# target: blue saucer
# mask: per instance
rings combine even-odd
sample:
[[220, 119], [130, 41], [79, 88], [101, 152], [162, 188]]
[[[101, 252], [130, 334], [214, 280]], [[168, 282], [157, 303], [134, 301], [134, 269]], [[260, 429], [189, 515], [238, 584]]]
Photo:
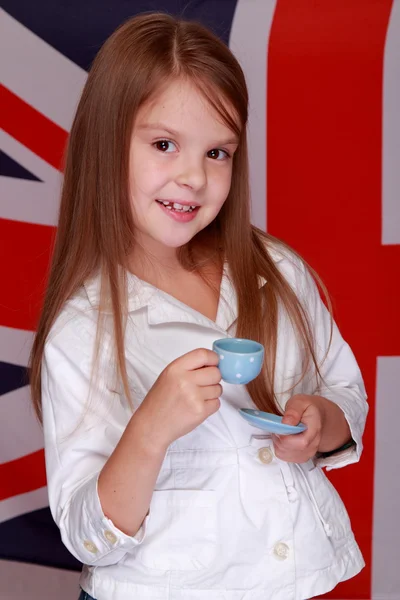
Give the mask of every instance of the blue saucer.
[[276, 434], [287, 435], [300, 433], [308, 429], [305, 425], [301, 423], [297, 426], [293, 426], [285, 424], [282, 424], [282, 417], [277, 415], [253, 409], [239, 409], [239, 414], [252, 425], [259, 428]]

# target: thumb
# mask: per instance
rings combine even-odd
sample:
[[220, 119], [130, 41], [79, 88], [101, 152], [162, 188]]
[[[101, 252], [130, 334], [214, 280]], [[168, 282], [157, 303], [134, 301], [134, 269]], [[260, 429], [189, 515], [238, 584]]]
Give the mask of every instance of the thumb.
[[300, 423], [303, 414], [307, 407], [304, 402], [304, 399], [300, 396], [294, 396], [287, 402], [283, 418], [282, 423], [289, 425], [296, 426]]

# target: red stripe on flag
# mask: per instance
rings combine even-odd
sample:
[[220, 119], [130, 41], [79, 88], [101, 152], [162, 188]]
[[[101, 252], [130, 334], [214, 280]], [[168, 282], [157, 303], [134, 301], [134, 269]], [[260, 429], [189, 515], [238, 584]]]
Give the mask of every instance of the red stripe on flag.
[[3, 86], [0, 86], [0, 92], [2, 99], [2, 110], [0, 114], [4, 116], [1, 120], [0, 125], [7, 133], [16, 139], [51, 165], [57, 169], [62, 170], [63, 158], [68, 137], [68, 133], [9, 90]]
[[0, 325], [15, 328], [35, 331], [43, 297], [55, 234], [55, 228], [46, 226], [0, 219], [0, 281], [4, 282], [0, 287]]
[[331, 477], [350, 511], [354, 531], [368, 565], [359, 576], [343, 584], [329, 597], [370, 598], [374, 441], [374, 402], [377, 356], [400, 347], [391, 332], [383, 331], [390, 300], [384, 296], [391, 286], [394, 295], [394, 278], [389, 266], [394, 264], [396, 248], [381, 248], [381, 157], [382, 135], [382, 81], [384, 46], [392, 1], [366, 2], [359, 0], [327, 0], [320, 2], [278, 0], [270, 37], [268, 64], [268, 105], [267, 110], [268, 230], [291, 244], [315, 267], [327, 284], [337, 308], [336, 318], [343, 333], [355, 352], [364, 375], [371, 407], [365, 439], [365, 453], [361, 465], [337, 472]]
[[16, 460], [0, 464], [0, 501], [15, 496], [36, 490], [42, 487], [46, 486], [46, 479], [44, 455], [44, 451], [40, 450], [31, 454], [22, 457]]

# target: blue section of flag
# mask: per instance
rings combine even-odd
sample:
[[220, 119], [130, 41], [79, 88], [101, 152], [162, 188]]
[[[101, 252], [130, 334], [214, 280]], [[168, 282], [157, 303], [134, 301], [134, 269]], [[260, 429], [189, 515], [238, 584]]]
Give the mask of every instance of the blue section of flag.
[[0, 176], [4, 176], [21, 179], [33, 181], [42, 181], [34, 175], [15, 161], [2, 151], [0, 149]]
[[52, 518], [49, 507], [31, 512], [4, 522], [0, 524], [0, 559], [12, 560], [77, 571], [81, 570], [82, 565], [69, 552], [61, 541], [60, 533]]
[[229, 36], [237, 0], [144, 0], [140, 1], [110, 0], [85, 0], [85, 2], [56, 2], [52, 0], [42, 0], [35, 2], [27, 2], [23, 0], [3, 0], [3, 8], [12, 16], [52, 46], [84, 69], [88, 70], [98, 50], [114, 29], [130, 17], [143, 12], [158, 11], [199, 21], [209, 28], [228, 44]]
[[28, 373], [26, 368], [21, 366], [11, 364], [0, 361], [0, 396], [7, 393], [15, 390], [25, 386], [28, 384]]

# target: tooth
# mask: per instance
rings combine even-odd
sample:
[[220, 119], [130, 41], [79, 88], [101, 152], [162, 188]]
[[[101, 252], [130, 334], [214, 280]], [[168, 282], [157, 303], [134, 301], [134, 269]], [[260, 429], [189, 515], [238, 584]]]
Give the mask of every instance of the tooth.
[[175, 209], [182, 210], [183, 208], [183, 206], [181, 204], [177, 203], [173, 203], [173, 208]]
[[171, 203], [167, 201], [166, 201], [162, 201], [162, 202], [164, 206], [167, 206]]
[[183, 212], [186, 212], [190, 210], [190, 206], [183, 206], [182, 208]]

